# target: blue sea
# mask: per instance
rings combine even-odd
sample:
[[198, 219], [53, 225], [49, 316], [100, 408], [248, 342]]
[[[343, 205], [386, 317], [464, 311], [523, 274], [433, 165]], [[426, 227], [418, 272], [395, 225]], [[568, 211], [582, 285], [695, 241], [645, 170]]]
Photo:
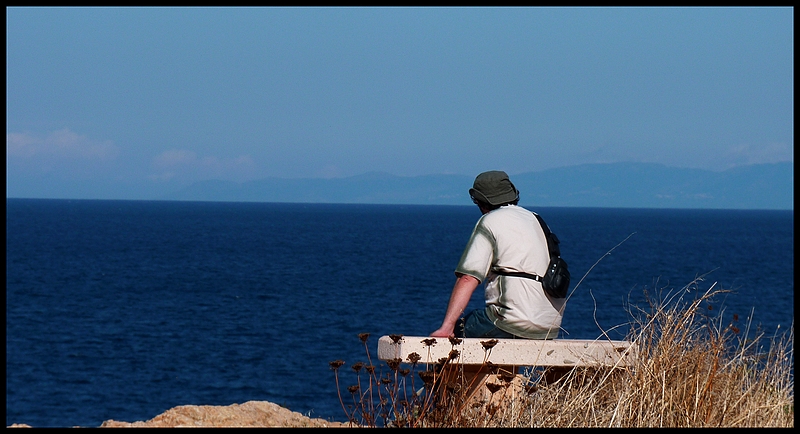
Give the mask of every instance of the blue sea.
[[[349, 365], [376, 359], [377, 339], [386, 334], [425, 335], [439, 327], [454, 280], [453, 270], [480, 212], [473, 206], [440, 206], [7, 199], [6, 424], [22, 423], [37, 427], [99, 426], [105, 420], [144, 421], [178, 405], [227, 405], [254, 400], [273, 402], [309, 416], [345, 421], [329, 361], [340, 359]], [[729, 291], [710, 312], [729, 322], [734, 315], [773, 336], [793, 328], [793, 211], [570, 208], [529, 208], [541, 214], [558, 237], [572, 274], [573, 293], [567, 305], [561, 338], [594, 339], [608, 330], [612, 338], [623, 338], [632, 308], [649, 295], [686, 290], [687, 297], [713, 286]], [[481, 287], [472, 298], [470, 309], [483, 305]], [[366, 348], [357, 335], [369, 332]], [[350, 384], [343, 370], [343, 388]]]

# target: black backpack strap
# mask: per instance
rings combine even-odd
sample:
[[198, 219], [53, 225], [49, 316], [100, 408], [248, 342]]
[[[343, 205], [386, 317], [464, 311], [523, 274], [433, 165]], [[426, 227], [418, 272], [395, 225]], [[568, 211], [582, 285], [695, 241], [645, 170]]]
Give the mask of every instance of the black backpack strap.
[[506, 276], [520, 277], [527, 278], [537, 281], [541, 282], [542, 280], [541, 276], [533, 274], [522, 272], [510, 272], [498, 270], [491, 270], [496, 274]]
[[543, 219], [538, 213], [534, 213], [542, 228], [546, 238], [548, 250], [551, 256], [560, 256], [560, 248], [559, 246], [560, 242], [555, 234], [551, 232], [548, 226]]
[[545, 235], [547, 235], [551, 232], [548, 226], [544, 221], [542, 217], [537, 213], [532, 213], [534, 214], [542, 227], [544, 231]]

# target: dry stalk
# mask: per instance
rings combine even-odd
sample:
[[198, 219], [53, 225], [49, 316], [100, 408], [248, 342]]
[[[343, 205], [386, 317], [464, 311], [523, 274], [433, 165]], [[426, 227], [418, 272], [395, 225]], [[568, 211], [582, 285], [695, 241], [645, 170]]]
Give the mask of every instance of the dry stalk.
[[[367, 390], [375, 387], [378, 403], [356, 403], [349, 412], [342, 406], [348, 419], [362, 426], [433, 427], [782, 427], [794, 427], [793, 374], [793, 323], [788, 333], [773, 335], [766, 343], [763, 333], [751, 330], [749, 319], [742, 334], [735, 314], [729, 322], [722, 314], [712, 315], [715, 297], [726, 292], [712, 284], [705, 292], [698, 289], [701, 277], [680, 290], [653, 297], [646, 294], [648, 309], [633, 308], [629, 340], [638, 346], [639, 357], [633, 367], [610, 369], [575, 368], [551, 382], [542, 368], [529, 368], [521, 385], [486, 384], [492, 396], [500, 397], [501, 405], [467, 400], [465, 394], [470, 385], [464, 381], [463, 368], [457, 356], [438, 361], [426, 360], [428, 369], [416, 371], [418, 359], [402, 362], [412, 364], [399, 381], [399, 363], [390, 365], [393, 375], [384, 377], [372, 370]], [[415, 371], [425, 386], [418, 390], [414, 388]], [[359, 399], [372, 400], [374, 394], [362, 393]], [[484, 366], [492, 367], [488, 350]], [[334, 369], [338, 390], [338, 370]], [[404, 381], [409, 374], [412, 382]]]

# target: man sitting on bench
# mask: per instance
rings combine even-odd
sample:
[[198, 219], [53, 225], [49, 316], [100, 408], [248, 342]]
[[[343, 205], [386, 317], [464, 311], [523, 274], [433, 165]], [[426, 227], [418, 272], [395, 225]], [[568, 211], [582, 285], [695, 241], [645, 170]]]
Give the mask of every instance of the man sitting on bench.
[[[557, 337], [561, 324], [566, 298], [551, 298], [543, 289], [541, 282], [527, 277], [504, 275], [508, 273], [529, 273], [541, 276], [546, 272], [550, 258], [545, 234], [534, 213], [518, 205], [519, 193], [504, 171], [490, 171], [478, 174], [469, 193], [482, 214], [477, 222], [455, 271], [456, 279], [441, 327], [429, 335], [436, 337], [552, 339]], [[475, 310], [461, 318], [474, 291], [482, 281], [485, 285], [485, 308]]]

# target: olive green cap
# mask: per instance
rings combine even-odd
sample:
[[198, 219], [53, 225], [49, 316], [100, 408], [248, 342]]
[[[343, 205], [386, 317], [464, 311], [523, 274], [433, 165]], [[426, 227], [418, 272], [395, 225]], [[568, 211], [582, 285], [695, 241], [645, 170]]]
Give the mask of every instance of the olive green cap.
[[493, 205], [498, 205], [511, 202], [519, 198], [519, 192], [511, 182], [507, 174], [503, 171], [489, 171], [479, 174], [476, 178], [472, 187], [469, 191], [471, 197], [475, 200]]

